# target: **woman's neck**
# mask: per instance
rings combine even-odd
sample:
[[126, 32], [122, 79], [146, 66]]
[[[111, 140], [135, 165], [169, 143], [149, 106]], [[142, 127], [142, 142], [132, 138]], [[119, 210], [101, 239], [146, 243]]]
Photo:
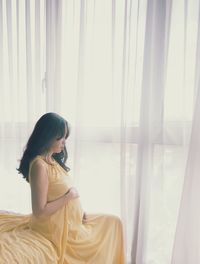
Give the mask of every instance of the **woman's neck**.
[[46, 152], [40, 155], [43, 156], [45, 160], [49, 163], [53, 163], [55, 160], [53, 158], [53, 153], [51, 152]]

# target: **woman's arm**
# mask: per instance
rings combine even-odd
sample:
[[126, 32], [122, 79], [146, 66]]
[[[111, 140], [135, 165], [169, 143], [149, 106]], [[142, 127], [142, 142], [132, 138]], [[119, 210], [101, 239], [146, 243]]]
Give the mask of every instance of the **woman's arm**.
[[45, 217], [50, 215], [54, 213], [59, 209], [65, 205], [69, 200], [74, 199], [79, 197], [78, 193], [75, 188], [71, 188], [66, 194], [59, 198], [53, 201], [49, 202], [47, 202], [48, 182], [48, 176], [46, 164], [44, 164], [44, 162], [40, 160], [36, 160], [33, 165], [31, 170], [30, 177], [31, 188], [32, 208], [33, 214], [38, 217], [42, 217], [43, 216]]

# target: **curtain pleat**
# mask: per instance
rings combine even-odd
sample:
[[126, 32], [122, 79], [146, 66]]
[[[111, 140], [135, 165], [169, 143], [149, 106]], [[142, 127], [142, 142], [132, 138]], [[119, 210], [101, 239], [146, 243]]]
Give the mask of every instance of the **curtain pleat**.
[[31, 9], [31, 2], [32, 1], [28, 0], [26, 1], [25, 2], [26, 22], [26, 80], [28, 89], [26, 90], [27, 94], [26, 93], [27, 99], [28, 108], [27, 111], [27, 116], [28, 120], [33, 120], [34, 114], [33, 108], [35, 111], [35, 104], [36, 104], [34, 96], [34, 91], [35, 85], [33, 73], [33, 63], [34, 57], [33, 48], [33, 38], [31, 20], [32, 16]]
[[[121, 205], [121, 213], [123, 221], [126, 222], [126, 219], [128, 219], [128, 214], [127, 210], [129, 209], [125, 206], [127, 198], [126, 196], [126, 192], [128, 184], [126, 174], [126, 168], [127, 138], [127, 122], [126, 118], [127, 110], [127, 105], [128, 89], [127, 89], [129, 78], [129, 65], [128, 61], [130, 56], [130, 38], [131, 16], [131, 10], [130, 6], [132, 2], [127, 0], [124, 2], [123, 33], [123, 40], [122, 59], [121, 76], [122, 74], [121, 83], [121, 98], [120, 107], [121, 111], [120, 116], [120, 154], [121, 152], [120, 159], [120, 181], [121, 201], [120, 199]], [[127, 239], [128, 227], [127, 225], [124, 226], [125, 242]]]
[[200, 74], [199, 76], [200, 68], [199, 59], [198, 55], [200, 54], [200, 4], [199, 6], [199, 16], [197, 44], [196, 54], [196, 58], [195, 89], [195, 98], [196, 96], [194, 111], [190, 141], [186, 168], [184, 178], [184, 183], [180, 205], [177, 224], [176, 228], [175, 237], [172, 254], [171, 264], [175, 264], [179, 263], [184, 264], [199, 263], [200, 261], [199, 245], [200, 239], [200, 215], [198, 206], [198, 202], [200, 198], [199, 191], [200, 182], [199, 180], [200, 162], [199, 164], [200, 146], [200, 139], [199, 135], [200, 127], [199, 119], [200, 111]]
[[38, 114], [41, 112], [42, 98], [42, 78], [45, 76], [42, 76], [41, 70], [41, 55], [42, 57], [41, 45], [42, 41], [41, 40], [41, 11], [40, 0], [36, 0], [35, 3], [35, 85], [36, 97], [36, 101], [40, 104], [38, 104], [39, 106], [36, 110]]
[[79, 31], [78, 56], [77, 80], [76, 89], [76, 99], [77, 97], [76, 104], [77, 104], [75, 110], [75, 124], [76, 124], [74, 132], [74, 138], [73, 159], [74, 161], [73, 166], [74, 176], [74, 180], [77, 185], [79, 184], [80, 168], [80, 160], [81, 146], [80, 137], [83, 130], [82, 129], [82, 117], [83, 101], [83, 97], [85, 93], [84, 71], [85, 55], [85, 51], [86, 45], [85, 41], [86, 35], [85, 37], [86, 31], [86, 8], [87, 10], [86, 2], [85, 0], [81, 0], [80, 3], [80, 10]]
[[139, 133], [139, 141], [138, 145], [136, 181], [135, 186], [133, 186], [135, 193], [136, 205], [134, 209], [134, 229], [132, 245], [132, 264], [145, 263], [145, 258], [147, 250], [148, 225], [150, 202], [150, 185], [153, 173], [153, 163], [154, 147], [157, 142], [162, 142], [163, 132], [164, 97], [165, 84], [164, 79], [166, 70], [165, 65], [166, 52], [167, 52], [165, 44], [166, 24], [166, 1], [152, 1], [148, 1], [147, 6], [146, 28], [144, 53], [142, 89], [140, 114]]
[[199, 61], [200, 53], [200, 2], [199, 4], [199, 8], [198, 19], [198, 23], [197, 38], [196, 53], [195, 52], [196, 57], [195, 55], [196, 60], [195, 67], [195, 81], [194, 86], [195, 92], [194, 94], [196, 95], [198, 91], [200, 79], [200, 59]]
[[[12, 94], [13, 88], [13, 70], [14, 72], [13, 66], [14, 68], [13, 61], [13, 9], [11, 3], [12, 3], [11, 0], [7, 0], [9, 1], [6, 1], [6, 15], [7, 21], [6, 19], [7, 25], [7, 40], [8, 62], [9, 80], [6, 81], [8, 81], [7, 88], [9, 92], [10, 99], [11, 105], [14, 105], [13, 96], [13, 92]], [[12, 120], [14, 112], [14, 108], [10, 113], [10, 117]]]
[[[0, 40], [0, 87], [3, 87], [3, 38], [1, 37]], [[3, 11], [2, 0], [0, 0], [0, 36], [2, 36], [3, 36]], [[0, 113], [0, 117], [2, 120], [3, 113], [3, 109], [1, 109]], [[3, 105], [3, 96], [1, 96], [0, 99], [0, 104]], [[0, 126], [0, 137], [2, 137], [2, 129]], [[1, 93], [3, 93], [3, 89], [1, 89]]]
[[61, 23], [62, 1], [48, 0], [46, 2], [46, 101], [46, 111], [55, 111], [60, 112], [60, 101], [59, 96], [60, 92], [61, 66]]

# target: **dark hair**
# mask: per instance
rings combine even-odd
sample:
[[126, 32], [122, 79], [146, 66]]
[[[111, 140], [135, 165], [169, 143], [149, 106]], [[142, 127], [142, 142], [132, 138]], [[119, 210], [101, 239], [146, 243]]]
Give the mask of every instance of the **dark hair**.
[[[69, 126], [67, 121], [59, 115], [55, 113], [46, 113], [38, 120], [30, 137], [28, 141], [22, 157], [21, 159], [19, 168], [17, 169], [19, 173], [21, 173], [26, 180], [29, 181], [28, 177], [29, 173], [29, 167], [30, 163], [36, 156], [41, 154], [48, 150], [52, 143], [52, 140], [56, 138], [58, 139], [63, 137], [65, 134], [65, 127], [67, 128], [67, 132], [66, 139], [69, 135]], [[53, 158], [67, 171], [71, 170], [65, 165], [68, 156], [67, 150], [65, 146], [64, 149], [59, 153], [53, 153]]]

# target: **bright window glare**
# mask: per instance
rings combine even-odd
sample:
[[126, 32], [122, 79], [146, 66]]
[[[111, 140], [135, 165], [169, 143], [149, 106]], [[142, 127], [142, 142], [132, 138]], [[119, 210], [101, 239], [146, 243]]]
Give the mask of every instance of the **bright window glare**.
[[[166, 85], [165, 94], [165, 115], [166, 121], [175, 121], [179, 122], [186, 121], [191, 121], [192, 117], [194, 100], [194, 83], [195, 77], [196, 55], [196, 51], [198, 23], [198, 1], [195, 1], [190, 5], [191, 2], [188, 2], [188, 17], [186, 31], [185, 33], [184, 28], [184, 1], [173, 1], [173, 8], [171, 24], [171, 32], [170, 37], [167, 73]], [[186, 34], [186, 40], [185, 42], [184, 34]]]
[[[38, 117], [45, 109], [45, 95], [44, 91], [45, 65], [45, 19], [44, 15], [45, 9], [45, 2], [43, 1], [38, 2], [39, 8], [39, 13], [35, 17], [35, 11], [36, 3], [33, 1], [2, 1], [2, 22], [3, 26], [2, 49], [2, 58], [1, 62], [3, 71], [1, 82], [2, 106], [0, 116], [0, 122], [25, 123], [29, 120], [33, 120], [33, 116]], [[32, 109], [32, 114], [26, 111], [30, 105]], [[7, 110], [10, 104], [12, 107]]]
[[[138, 21], [138, 26], [136, 22], [137, 8], [137, 4], [135, 1], [132, 8], [133, 13], [129, 21], [130, 39], [126, 41], [127, 49], [126, 60], [130, 60], [130, 65], [129, 69], [123, 69], [123, 48], [124, 42], [123, 38], [124, 30], [123, 23], [125, 6], [123, 1], [116, 2], [116, 7], [115, 22], [111, 20], [112, 8], [111, 3], [96, 2], [96, 6], [94, 8], [94, 2], [88, 2], [84, 10], [88, 17], [79, 17], [80, 3], [77, 1], [73, 2], [63, 2], [63, 20], [62, 22], [65, 26], [62, 31], [63, 39], [62, 52], [63, 56], [61, 70], [62, 68], [62, 111], [74, 124], [78, 110], [79, 120], [83, 126], [120, 126], [120, 121], [122, 102], [122, 85], [127, 85], [134, 88], [129, 90], [129, 94], [124, 94], [126, 108], [127, 124], [132, 125], [138, 123], [139, 117], [142, 69], [142, 63], [144, 43], [145, 21], [145, 1], [141, 1], [140, 15]], [[105, 15], [102, 23], [102, 12]], [[134, 42], [137, 37], [137, 43]], [[76, 99], [78, 95], [78, 104]], [[112, 27], [114, 22], [114, 29]], [[139, 29], [137, 32], [137, 25]], [[123, 77], [125, 82], [123, 84]]]

